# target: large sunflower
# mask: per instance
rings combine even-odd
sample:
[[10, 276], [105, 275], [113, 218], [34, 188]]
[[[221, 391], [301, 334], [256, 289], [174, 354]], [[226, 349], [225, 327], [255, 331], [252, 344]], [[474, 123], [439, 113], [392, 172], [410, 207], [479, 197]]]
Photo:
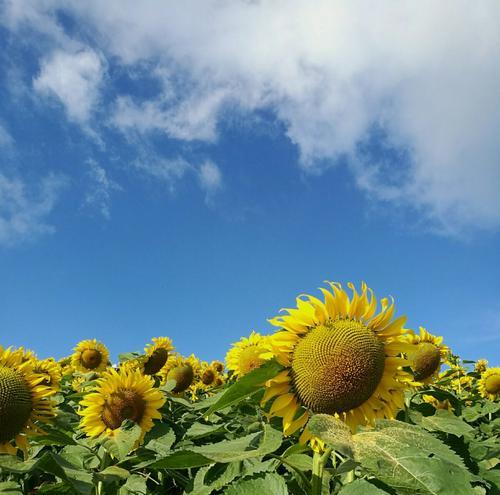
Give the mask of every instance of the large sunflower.
[[441, 366], [449, 355], [450, 349], [446, 346], [442, 344], [443, 337], [438, 337], [431, 334], [421, 326], [419, 334], [410, 333], [406, 337], [406, 341], [414, 345], [407, 354], [409, 360], [410, 360], [415, 379], [418, 384], [430, 384], [438, 378]]
[[269, 336], [263, 336], [253, 330], [248, 338], [243, 337], [237, 342], [233, 343], [232, 348], [226, 353], [226, 363], [227, 369], [231, 371], [234, 377], [242, 376], [263, 364], [265, 360], [269, 358]]
[[82, 341], [75, 347], [71, 363], [73, 368], [83, 373], [92, 372], [100, 372], [105, 370], [108, 367], [109, 353], [106, 347], [95, 339], [91, 340], [86, 340]]
[[200, 361], [192, 354], [187, 358], [177, 354], [175, 354], [170, 356], [165, 365], [160, 372], [163, 384], [171, 380], [175, 380], [176, 384], [172, 391], [175, 394], [180, 394], [188, 390], [195, 382], [201, 368]]
[[49, 397], [56, 393], [54, 388], [43, 385], [44, 376], [33, 371], [33, 363], [31, 359], [26, 360], [22, 350], [13, 351], [10, 347], [4, 350], [0, 345], [0, 452], [15, 454], [19, 450], [27, 451], [29, 437], [40, 432], [35, 423], [40, 421], [44, 422], [49, 420], [55, 415], [53, 405]]
[[111, 438], [120, 427], [123, 421], [130, 420], [138, 424], [142, 431], [140, 443], [145, 435], [153, 426], [153, 419], [160, 419], [162, 414], [158, 411], [165, 404], [165, 397], [154, 385], [153, 378], [142, 374], [139, 370], [132, 370], [122, 369], [118, 371], [110, 367], [97, 381], [95, 386], [80, 403], [83, 408], [79, 413], [82, 417], [81, 428], [88, 436], [93, 437], [106, 436]]
[[488, 368], [483, 372], [479, 381], [479, 392], [481, 396], [490, 400], [493, 401], [497, 400], [500, 396], [500, 367], [496, 367], [494, 368]]
[[[401, 369], [409, 363], [399, 355], [407, 350], [408, 344], [403, 341], [405, 317], [393, 319], [394, 305], [385, 298], [381, 300], [381, 309], [377, 314], [377, 300], [372, 291], [363, 282], [361, 295], [352, 284], [347, 284], [353, 293], [351, 299], [338, 283], [330, 283], [331, 290], [323, 289], [324, 302], [313, 296], [297, 299], [297, 309], [286, 309], [288, 314], [271, 319], [270, 323], [281, 328], [271, 337], [273, 350], [277, 359], [286, 369], [266, 383], [267, 389], [263, 398], [264, 403], [274, 398], [269, 415], [283, 417], [283, 432], [288, 435], [295, 432], [305, 425], [311, 413], [325, 413], [337, 416], [344, 421], [354, 430], [358, 424], [368, 424], [381, 417], [393, 417], [397, 410], [403, 406], [403, 391], [412, 377]], [[311, 435], [306, 428], [300, 440], [305, 442]]]

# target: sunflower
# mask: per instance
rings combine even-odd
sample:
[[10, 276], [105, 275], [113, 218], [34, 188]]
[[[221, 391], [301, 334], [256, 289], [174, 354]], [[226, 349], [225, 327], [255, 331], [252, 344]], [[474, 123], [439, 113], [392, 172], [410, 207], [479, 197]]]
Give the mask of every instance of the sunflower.
[[41, 384], [51, 387], [55, 389], [59, 389], [60, 383], [62, 376], [61, 365], [52, 358], [41, 360], [34, 360], [34, 372], [43, 376], [44, 378]]
[[31, 359], [26, 359], [23, 350], [3, 349], [0, 345], [0, 452], [14, 454], [20, 449], [26, 453], [28, 445], [28, 438], [40, 432], [35, 423], [38, 421], [47, 422], [55, 415], [53, 404], [49, 397], [55, 394], [55, 389], [43, 384], [44, 376], [33, 372], [33, 363]]
[[118, 371], [110, 367], [97, 381], [95, 386], [80, 403], [83, 408], [79, 413], [82, 417], [81, 422], [81, 428], [89, 437], [112, 437], [125, 420], [131, 420], [140, 426], [142, 431], [139, 443], [143, 440], [144, 436], [153, 426], [153, 419], [161, 419], [160, 408], [165, 404], [165, 397], [154, 385], [154, 378], [144, 375], [138, 370], [133, 371], [122, 369]]
[[71, 375], [75, 371], [71, 363], [72, 363], [72, 356], [68, 356], [59, 360], [58, 363], [60, 365], [62, 377]]
[[478, 373], [482, 374], [487, 369], [488, 365], [488, 361], [485, 359], [480, 359], [476, 361], [474, 368], [474, 370]]
[[175, 394], [179, 394], [186, 391], [196, 382], [196, 378], [201, 368], [199, 360], [192, 354], [187, 358], [177, 354], [175, 354], [170, 356], [165, 365], [160, 372], [163, 384], [170, 380], [175, 380], [176, 384], [172, 391]]
[[225, 367], [224, 363], [221, 361], [215, 360], [211, 362], [211, 366], [218, 372], [222, 374], [225, 368]]
[[224, 376], [220, 370], [220, 361], [213, 361], [212, 363], [202, 362], [198, 373], [199, 381], [202, 389], [208, 390], [208, 389], [222, 385], [224, 382]]
[[482, 374], [481, 378], [479, 382], [479, 392], [481, 396], [492, 401], [497, 400], [500, 396], [500, 367], [496, 367], [494, 368], [488, 368]]
[[146, 357], [143, 366], [143, 373], [149, 375], [153, 375], [159, 372], [167, 362], [170, 351], [174, 350], [171, 339], [164, 337], [157, 337], [152, 339], [153, 344], [148, 344], [145, 349]]
[[273, 356], [269, 354], [269, 336], [263, 336], [253, 330], [248, 338], [242, 337], [239, 342], [233, 343], [232, 348], [226, 353], [226, 365], [228, 370], [232, 371], [232, 377], [240, 377], [260, 366], [268, 359]]
[[95, 339], [91, 340], [85, 340], [80, 342], [75, 348], [71, 363], [74, 369], [84, 373], [92, 371], [97, 372], [103, 371], [108, 367], [109, 353], [106, 347]]
[[413, 344], [413, 348], [407, 353], [408, 359], [410, 360], [415, 379], [417, 385], [430, 384], [438, 378], [441, 366], [447, 359], [450, 353], [449, 347], [442, 345], [443, 337], [438, 337], [431, 334], [421, 326], [419, 335], [413, 333], [407, 334], [406, 341]]
[[471, 392], [474, 385], [474, 380], [472, 376], [468, 375], [460, 376], [451, 380], [450, 385], [451, 390], [455, 393], [461, 394], [464, 392]]
[[[311, 413], [324, 413], [334, 415], [348, 424], [353, 431], [358, 424], [366, 425], [373, 422], [376, 418], [387, 417], [392, 418], [397, 410], [403, 406], [403, 393], [411, 376], [401, 369], [409, 363], [399, 355], [408, 349], [408, 344], [403, 341], [405, 317], [393, 319], [394, 305], [385, 298], [381, 300], [381, 310], [377, 313], [377, 300], [372, 291], [363, 282], [361, 295], [352, 284], [347, 284], [353, 293], [351, 299], [338, 283], [329, 283], [331, 290], [322, 288], [324, 302], [312, 296], [297, 299], [297, 309], [286, 309], [288, 314], [270, 319], [270, 323], [280, 328], [270, 339], [276, 360], [286, 368], [267, 382], [263, 403], [274, 400], [269, 412], [270, 417], [283, 417], [283, 430], [286, 435], [292, 434], [305, 425]], [[302, 442], [311, 438], [310, 432], [306, 428], [301, 437]]]

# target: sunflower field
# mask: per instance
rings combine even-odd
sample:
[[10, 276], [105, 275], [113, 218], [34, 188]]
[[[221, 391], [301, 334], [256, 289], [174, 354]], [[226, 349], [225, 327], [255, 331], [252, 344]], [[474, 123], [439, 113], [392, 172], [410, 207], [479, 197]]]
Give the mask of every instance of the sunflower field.
[[360, 288], [331, 283], [321, 289], [321, 297], [298, 296], [295, 307], [284, 310], [270, 322], [277, 330], [268, 336], [254, 332], [232, 345], [223, 361], [204, 362], [193, 355], [181, 356], [168, 337], [153, 338], [142, 353], [121, 353], [118, 363], [111, 363], [106, 345], [95, 340], [81, 340], [69, 357], [59, 360], [38, 358], [35, 353], [22, 347], [0, 347], [0, 493], [13, 495], [30, 494], [130, 495], [135, 494], [317, 495], [324, 494], [357, 495], [409, 494], [478, 495], [499, 493], [500, 477], [500, 368], [490, 367], [485, 360], [463, 361], [438, 337], [423, 328], [407, 329], [405, 317], [398, 315], [393, 299], [376, 297], [364, 282]]

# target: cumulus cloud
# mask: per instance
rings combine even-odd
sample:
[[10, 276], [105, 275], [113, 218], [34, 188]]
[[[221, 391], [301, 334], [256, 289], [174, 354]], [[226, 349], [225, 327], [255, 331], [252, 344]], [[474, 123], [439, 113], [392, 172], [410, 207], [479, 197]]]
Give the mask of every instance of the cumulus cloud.
[[89, 160], [88, 163], [89, 167], [88, 174], [90, 181], [90, 185], [84, 200], [85, 205], [96, 208], [105, 219], [109, 220], [111, 216], [111, 205], [112, 193], [123, 190], [120, 185], [110, 178], [106, 170], [93, 160]]
[[45, 234], [50, 234], [54, 232], [54, 227], [47, 222], [47, 217], [52, 211], [59, 197], [60, 192], [65, 182], [63, 178], [54, 175], [50, 175], [41, 180], [37, 189], [33, 190], [19, 178], [10, 178], [0, 173], [0, 245], [9, 246], [33, 239]]
[[[299, 147], [303, 169], [316, 172], [335, 164], [339, 157], [346, 158], [360, 188], [373, 197], [417, 209], [443, 232], [456, 233], [469, 228], [496, 229], [500, 224], [500, 142], [497, 135], [500, 122], [500, 29], [500, 10], [495, 0], [472, 3], [465, 0], [424, 1], [416, 3], [388, 0], [373, 7], [363, 1], [294, 0], [267, 2], [186, 1], [167, 5], [159, 0], [140, 4], [131, 0], [89, 1], [85, 2], [48, 0], [39, 7], [45, 14], [62, 9], [91, 28], [100, 50], [129, 68], [147, 62], [159, 68], [150, 74], [160, 82], [159, 94], [138, 101], [125, 93], [114, 104], [113, 124], [122, 130], [146, 133], [159, 130], [174, 139], [216, 141], [219, 123], [229, 111], [247, 112], [270, 108], [285, 125], [288, 138]], [[378, 129], [385, 142], [385, 154], [366, 153], [374, 129]], [[23, 16], [22, 9], [16, 9], [16, 23]]]
[[104, 68], [100, 58], [95, 52], [89, 49], [84, 49], [74, 53], [57, 50], [41, 62], [40, 72], [33, 82], [34, 89], [42, 95], [55, 97], [63, 104], [70, 119], [82, 123], [86, 122], [89, 118], [98, 101], [99, 95], [99, 89], [103, 75]]

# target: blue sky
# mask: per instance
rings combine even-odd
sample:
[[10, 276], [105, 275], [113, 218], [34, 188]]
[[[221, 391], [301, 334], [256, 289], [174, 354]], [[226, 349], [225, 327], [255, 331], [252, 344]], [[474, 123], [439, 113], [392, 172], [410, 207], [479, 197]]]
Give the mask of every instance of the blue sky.
[[369, 15], [361, 3], [301, 2], [150, 2], [139, 7], [133, 2], [33, 2], [17, 0], [0, 2], [0, 204], [0, 344], [25, 345], [43, 356], [65, 356], [80, 339], [96, 337], [106, 343], [113, 354], [141, 349], [152, 336], [169, 335], [180, 352], [210, 359], [223, 357], [230, 344], [253, 329], [264, 333], [273, 330], [266, 321], [302, 293], [317, 293], [324, 280], [367, 282], [379, 296], [392, 295], [411, 328], [426, 327], [466, 358], [486, 357], [498, 365], [500, 334], [500, 147], [497, 130], [500, 123], [499, 13], [493, 1], [471, 8], [466, 2], [432, 3], [427, 8], [388, 2]]

